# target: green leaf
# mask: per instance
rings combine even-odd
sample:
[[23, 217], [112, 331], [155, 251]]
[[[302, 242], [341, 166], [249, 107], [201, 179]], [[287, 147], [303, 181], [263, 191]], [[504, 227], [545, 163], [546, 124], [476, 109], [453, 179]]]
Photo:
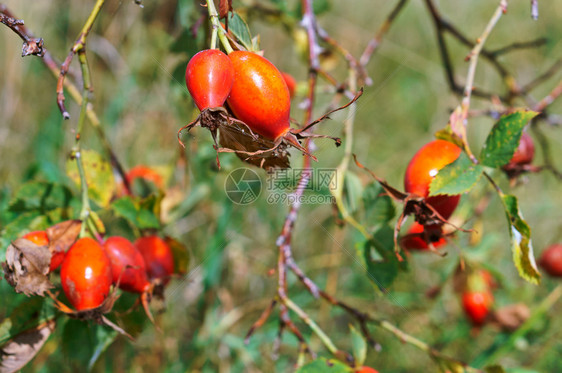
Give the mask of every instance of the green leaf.
[[68, 188], [62, 185], [57, 184], [33, 181], [22, 185], [15, 194], [9, 204], [9, 211], [14, 212], [26, 212], [34, 210], [44, 212], [55, 209], [68, 207], [72, 198], [72, 193]]
[[357, 210], [363, 191], [363, 187], [359, 178], [355, 173], [348, 171], [345, 176], [344, 191], [344, 202], [347, 208], [348, 212], [352, 213]]
[[453, 162], [440, 170], [430, 184], [430, 195], [438, 195], [442, 194], [451, 195], [457, 195], [469, 191], [478, 181], [482, 175], [483, 169], [482, 165], [477, 165], [472, 162], [465, 153], [461, 153], [459, 157]]
[[354, 325], [350, 325], [351, 335], [352, 349], [354, 358], [357, 365], [362, 366], [366, 358], [367, 350], [367, 344], [362, 334], [355, 329]]
[[535, 261], [531, 239], [531, 230], [529, 226], [522, 216], [519, 210], [517, 198], [515, 196], [500, 194], [501, 198], [504, 205], [507, 218], [510, 228], [511, 244], [513, 255], [513, 261], [518, 270], [521, 277], [534, 284], [539, 284], [541, 276], [539, 272]]
[[512, 157], [519, 144], [522, 131], [527, 123], [539, 113], [527, 110], [518, 110], [517, 112], [502, 116], [498, 122], [493, 127], [487, 138], [480, 155], [480, 160], [483, 165], [496, 168], [504, 165], [508, 163]]
[[86, 366], [90, 371], [99, 357], [115, 339], [118, 333], [106, 326], [73, 319], [68, 319], [64, 326], [62, 338], [62, 351], [71, 364], [70, 370], [78, 369], [82, 372]]
[[299, 368], [296, 372], [299, 373], [348, 373], [354, 371], [350, 367], [339, 361], [334, 359], [319, 358]]
[[229, 31], [234, 34], [236, 38], [247, 50], [252, 51], [253, 49], [252, 37], [248, 26], [244, 20], [235, 12], [230, 12], [228, 16], [228, 23]]
[[32, 297], [22, 303], [11, 312], [9, 316], [3, 319], [0, 325], [0, 345], [26, 330], [37, 326], [53, 318], [56, 314], [56, 310], [52, 304], [52, 302], [42, 297]]
[[373, 239], [366, 242], [363, 248], [363, 252], [369, 278], [382, 290], [391, 285], [397, 276], [401, 266], [394, 250], [394, 230], [388, 226], [383, 226], [374, 234]]
[[[115, 183], [112, 168], [109, 162], [105, 161], [99, 153], [91, 150], [82, 150], [80, 154], [85, 172], [85, 175], [88, 186], [89, 197], [100, 206], [104, 207], [108, 206], [115, 190]], [[67, 174], [75, 183], [78, 188], [80, 188], [80, 177], [77, 165], [76, 159], [68, 159], [66, 166]]]
[[121, 216], [134, 226], [140, 229], [159, 228], [160, 226], [160, 222], [152, 209], [153, 205], [144, 201], [134, 200], [131, 196], [126, 196], [115, 201], [110, 205], [116, 215]]
[[391, 199], [384, 191], [380, 184], [376, 183], [371, 183], [366, 186], [363, 192], [362, 198], [365, 211], [365, 220], [368, 222], [367, 225], [371, 226], [375, 225], [386, 224], [392, 220], [396, 214], [395, 207]]

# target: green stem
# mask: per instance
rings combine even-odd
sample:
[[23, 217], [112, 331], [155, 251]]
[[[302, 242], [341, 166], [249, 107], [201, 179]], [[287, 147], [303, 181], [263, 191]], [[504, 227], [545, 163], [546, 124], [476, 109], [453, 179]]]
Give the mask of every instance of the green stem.
[[[220, 23], [217, 11], [214, 4], [213, 0], [206, 0], [209, 16], [212, 24], [213, 30], [213, 35], [216, 31], [218, 34], [218, 36], [227, 54], [230, 54], [233, 50], [227, 37], [226, 36], [225, 32]], [[216, 44], [216, 40], [214, 44], [212, 39], [211, 44], [211, 48], [214, 48]]]
[[290, 309], [296, 313], [311, 329], [320, 339], [326, 347], [332, 354], [336, 354], [338, 350], [332, 341], [327, 335], [301, 308], [288, 298], [281, 299], [285, 305]]
[[[349, 116], [344, 122], [345, 149], [344, 156], [342, 160], [336, 169], [336, 176], [338, 181], [336, 189], [331, 192], [336, 201], [336, 205], [344, 220], [355, 228], [367, 239], [372, 239], [372, 235], [368, 232], [366, 228], [357, 221], [348, 211], [343, 201], [343, 189], [345, 177], [352, 154], [353, 148], [353, 132], [356, 108], [356, 104], [355, 102], [349, 106]], [[350, 68], [349, 73], [349, 89], [353, 92], [357, 91], [356, 83], [357, 85], [356, 73], [355, 69]]]
[[82, 160], [81, 147], [81, 135], [87, 115], [87, 110], [89, 99], [89, 94], [91, 87], [91, 82], [88, 62], [84, 49], [80, 49], [78, 52], [78, 56], [81, 68], [83, 78], [84, 86], [82, 97], [82, 101], [80, 114], [76, 132], [75, 145], [72, 152], [76, 160], [80, 178], [81, 186], [81, 200], [82, 206], [80, 214], [80, 219], [82, 222], [80, 237], [85, 236], [87, 225], [87, 220], [90, 214], [90, 208], [87, 182]]

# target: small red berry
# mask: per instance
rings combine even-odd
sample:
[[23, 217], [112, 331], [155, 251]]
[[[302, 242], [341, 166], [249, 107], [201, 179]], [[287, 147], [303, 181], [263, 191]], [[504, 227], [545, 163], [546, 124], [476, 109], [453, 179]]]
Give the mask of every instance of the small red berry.
[[562, 244], [553, 244], [544, 250], [539, 261], [540, 266], [550, 275], [554, 277], [562, 277]]
[[144, 258], [148, 275], [152, 279], [162, 279], [166, 283], [174, 272], [174, 262], [172, 250], [164, 240], [156, 236], [146, 236], [136, 240], [134, 244], [140, 252]]
[[232, 62], [235, 76], [233, 85], [227, 100], [229, 106], [236, 117], [244, 122], [255, 132], [269, 139], [274, 140], [285, 135], [290, 129], [290, 93], [282, 74], [271, 62], [255, 53], [244, 51], [233, 51], [228, 56]]
[[438, 171], [458, 158], [461, 152], [460, 148], [454, 144], [443, 140], [435, 140], [425, 145], [414, 155], [409, 164], [406, 171], [404, 183], [406, 192], [415, 194], [421, 197], [427, 198], [427, 202], [445, 219], [448, 219], [454, 211], [460, 199], [460, 195], [456, 195], [452, 196], [444, 195], [433, 196], [428, 198], [429, 192], [429, 187], [433, 178], [437, 175]]
[[510, 164], [515, 164], [522, 165], [531, 164], [534, 158], [535, 149], [532, 137], [526, 132], [523, 132], [517, 149], [515, 150], [514, 154], [509, 163]]
[[289, 90], [290, 96], [290, 98], [293, 98], [295, 94], [296, 88], [296, 81], [292, 75], [288, 73], [284, 72], [281, 72], [284, 79], [286, 83]]
[[491, 291], [466, 291], [462, 297], [463, 308], [466, 314], [474, 325], [482, 325], [485, 321], [489, 313], [494, 300]]
[[[49, 246], [49, 239], [47, 233], [44, 231], [31, 231], [22, 237], [34, 243], [39, 246]], [[65, 256], [65, 252], [56, 252], [52, 254], [50, 263], [49, 272], [53, 272], [55, 270], [61, 265], [63, 261]]]
[[61, 278], [62, 286], [67, 298], [76, 309], [80, 311], [95, 308], [100, 306], [109, 294], [112, 280], [111, 262], [100, 244], [92, 238], [81, 238], [69, 249], [62, 264], [61, 271]]
[[210, 108], [222, 107], [233, 85], [234, 78], [234, 74], [231, 61], [224, 53], [216, 49], [210, 49], [201, 51], [194, 55], [190, 60], [187, 66], [185, 77], [187, 87], [195, 103], [200, 111]]
[[126, 291], [137, 293], [142, 293], [148, 290], [150, 284], [148, 280], [144, 258], [137, 248], [129, 241], [123, 237], [115, 236], [107, 239], [103, 245], [111, 263], [113, 285], [119, 281], [119, 287]]
[[[429, 246], [422, 235], [424, 231], [424, 226], [415, 221], [408, 231], [406, 237], [405, 235], [401, 241], [401, 245], [404, 249], [417, 250], [428, 250]], [[428, 232], [428, 238], [431, 240], [435, 239], [432, 243], [435, 248], [437, 248], [443, 245], [447, 242], [442, 236], [441, 226], [435, 227], [427, 228]]]

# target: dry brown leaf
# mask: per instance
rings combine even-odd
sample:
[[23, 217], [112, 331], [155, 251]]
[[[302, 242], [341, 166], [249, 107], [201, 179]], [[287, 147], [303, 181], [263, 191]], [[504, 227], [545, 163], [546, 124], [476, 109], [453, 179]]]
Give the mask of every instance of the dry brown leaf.
[[39, 246], [26, 239], [18, 238], [7, 248], [6, 255], [6, 262], [2, 263], [6, 280], [15, 288], [16, 292], [22, 292], [28, 296], [33, 295], [39, 295], [43, 296], [44, 292], [54, 287], [48, 279], [49, 267], [51, 259], [51, 253], [46, 246]]
[[55, 225], [46, 229], [46, 232], [49, 239], [49, 250], [53, 253], [61, 252], [65, 252], [74, 244], [77, 239], [80, 232], [81, 226], [81, 220], [68, 220]]
[[16, 372], [23, 368], [39, 351], [54, 329], [56, 324], [55, 320], [52, 319], [32, 329], [22, 332], [6, 343], [0, 350], [0, 373], [9, 373]]

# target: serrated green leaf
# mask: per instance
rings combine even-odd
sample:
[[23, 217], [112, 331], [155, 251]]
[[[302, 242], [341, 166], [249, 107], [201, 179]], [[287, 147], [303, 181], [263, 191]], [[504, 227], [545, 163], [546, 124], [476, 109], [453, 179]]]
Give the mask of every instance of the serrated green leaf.
[[351, 336], [353, 356], [357, 365], [362, 366], [366, 358], [367, 350], [367, 344], [362, 334], [353, 327], [353, 325], [350, 325]]
[[247, 50], [251, 51], [253, 50], [252, 45], [252, 37], [248, 26], [244, 20], [235, 12], [230, 12], [228, 16], [228, 24], [229, 30], [236, 38]]
[[469, 191], [478, 181], [482, 175], [483, 169], [482, 165], [477, 165], [472, 162], [465, 153], [461, 153], [459, 157], [455, 161], [441, 169], [432, 181], [430, 185], [430, 195], [438, 195], [442, 194], [451, 195], [457, 195]]
[[384, 191], [380, 184], [376, 183], [371, 183], [364, 188], [362, 199], [365, 211], [365, 220], [369, 226], [385, 224], [391, 221], [394, 217], [396, 213], [395, 207], [391, 199]]
[[[85, 173], [86, 180], [88, 185], [88, 189], [89, 197], [101, 207], [107, 207], [112, 197], [115, 190], [115, 183], [111, 165], [97, 152], [90, 150], [82, 150], [80, 154]], [[76, 161], [76, 159], [68, 159], [66, 166], [67, 175], [73, 180], [77, 187], [80, 188], [80, 177]]]
[[[380, 289], [384, 289], [391, 285], [397, 276], [401, 266], [394, 250], [394, 230], [388, 226], [383, 226], [374, 234], [373, 239], [366, 242], [363, 248], [364, 259], [367, 267], [368, 276]], [[375, 250], [379, 257], [375, 258], [371, 250]]]
[[504, 165], [508, 163], [512, 157], [519, 144], [522, 131], [527, 123], [539, 113], [527, 110], [520, 110], [510, 114], [502, 116], [499, 120], [493, 127], [487, 138], [480, 155], [480, 160], [483, 165], [496, 168]]
[[539, 284], [541, 276], [539, 272], [535, 261], [531, 239], [531, 229], [523, 218], [519, 210], [517, 198], [511, 195], [505, 195], [501, 194], [501, 198], [504, 205], [507, 218], [510, 228], [511, 244], [513, 255], [513, 260], [515, 265], [518, 270], [521, 277], [534, 284]]
[[348, 373], [354, 371], [350, 367], [339, 361], [334, 359], [319, 358], [301, 367], [297, 371], [297, 373]]

